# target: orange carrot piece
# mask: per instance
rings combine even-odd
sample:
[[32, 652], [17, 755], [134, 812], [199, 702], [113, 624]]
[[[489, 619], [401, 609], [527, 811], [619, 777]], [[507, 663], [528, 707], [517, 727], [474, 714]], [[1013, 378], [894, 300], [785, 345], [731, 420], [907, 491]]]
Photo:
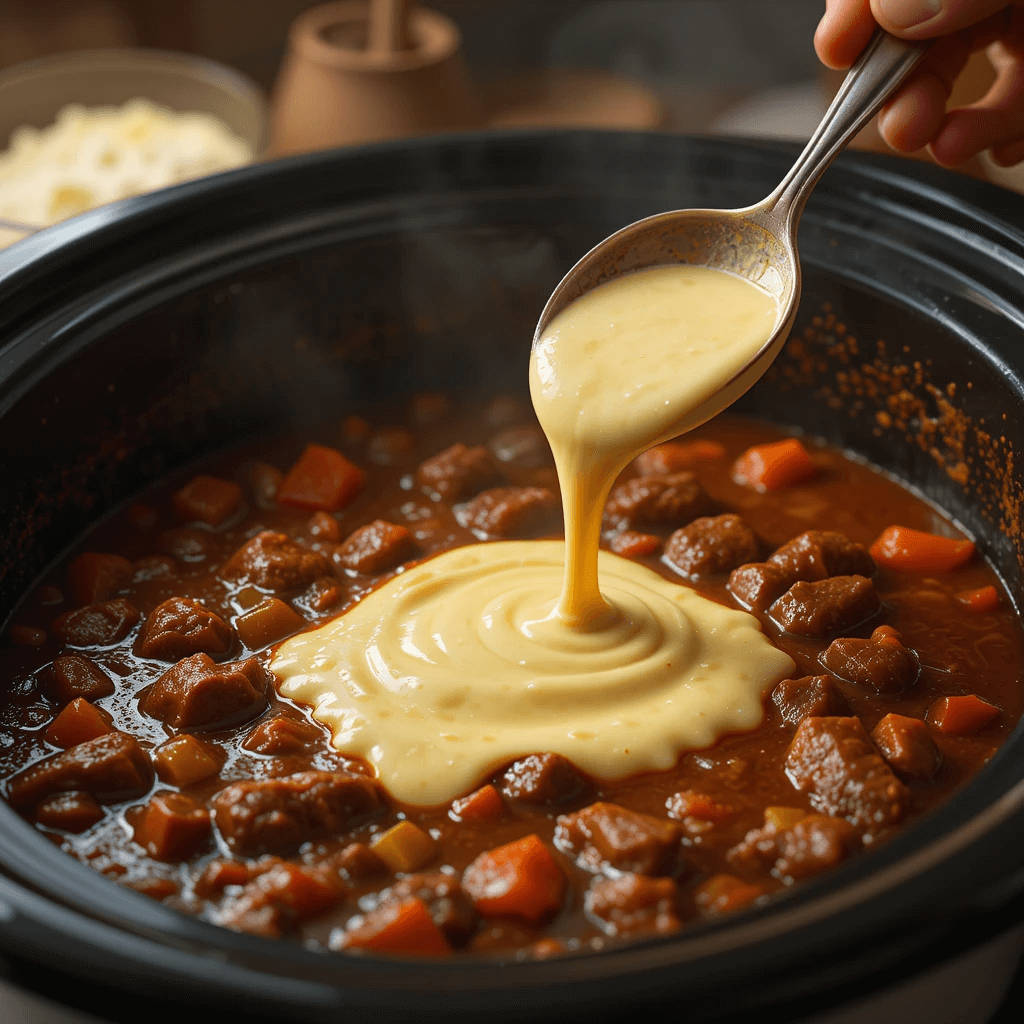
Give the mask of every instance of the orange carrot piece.
[[870, 547], [870, 553], [877, 563], [897, 571], [936, 573], [947, 572], [965, 565], [974, 555], [975, 546], [973, 542], [940, 536], [897, 525], [886, 528]]
[[655, 554], [660, 548], [662, 543], [661, 538], [654, 535], [633, 531], [625, 531], [613, 535], [609, 541], [609, 546], [612, 551], [624, 557], [640, 557]]
[[281, 482], [276, 497], [278, 503], [314, 510], [337, 511], [354, 498], [364, 485], [366, 478], [366, 473], [334, 448], [310, 443]]
[[109, 713], [91, 704], [85, 698], [80, 697], [73, 700], [58, 714], [45, 731], [44, 738], [55, 746], [67, 749], [114, 731], [113, 721]]
[[173, 495], [173, 503], [176, 510], [186, 519], [192, 521], [201, 521], [214, 528], [218, 527], [240, 508], [243, 501], [243, 493], [241, 487], [233, 482], [206, 475], [198, 475]]
[[752, 487], [761, 492], [780, 489], [801, 483], [813, 476], [816, 471], [814, 464], [801, 442], [795, 438], [788, 438], [781, 441], [752, 447], [743, 453], [733, 465], [732, 478], [737, 483]]
[[184, 794], [171, 791], [160, 791], [153, 796], [143, 809], [134, 829], [134, 841], [145, 849], [152, 858], [165, 861], [176, 861], [188, 857], [207, 841], [211, 828], [210, 813], [206, 807]]
[[384, 953], [439, 955], [450, 952], [450, 947], [444, 935], [434, 922], [426, 905], [419, 898], [413, 897], [399, 903], [386, 903], [366, 915], [363, 924], [346, 933], [340, 941], [341, 948], [355, 948]]
[[158, 777], [163, 781], [180, 788], [189, 786], [211, 777], [220, 771], [220, 762], [203, 741], [189, 734], [183, 734], [159, 746], [152, 754], [152, 760]]
[[504, 811], [504, 802], [498, 790], [492, 785], [488, 784], [465, 797], [454, 800], [448, 816], [457, 821], [484, 820], [497, 817]]
[[752, 902], [765, 893], [763, 887], [747, 883], [736, 877], [726, 874], [716, 874], [695, 888], [695, 901], [703, 916], [713, 916], [738, 910]]
[[928, 719], [939, 731], [948, 735], [961, 736], [977, 731], [1001, 713], [999, 708], [973, 695], [951, 696], [938, 699], [931, 707], [928, 714]]
[[509, 916], [521, 918], [532, 924], [538, 923], [561, 906], [566, 886], [566, 879], [551, 853], [537, 835], [531, 834], [521, 839], [481, 854], [469, 865], [463, 876], [463, 889], [471, 898], [479, 912], [486, 916]]
[[689, 468], [699, 462], [725, 458], [725, 448], [719, 442], [701, 440], [682, 443], [671, 441], [655, 446], [643, 453], [634, 460], [634, 467], [641, 476], [649, 475], [672, 474]]
[[724, 822], [735, 816], [735, 811], [732, 807], [719, 803], [705, 794], [692, 790], [685, 790], [676, 793], [668, 799], [666, 806], [670, 817], [680, 820], [690, 817], [705, 821], [717, 823]]
[[999, 606], [999, 594], [994, 586], [989, 585], [978, 589], [963, 590], [956, 593], [957, 600], [966, 605], [971, 612], [981, 614], [993, 611]]

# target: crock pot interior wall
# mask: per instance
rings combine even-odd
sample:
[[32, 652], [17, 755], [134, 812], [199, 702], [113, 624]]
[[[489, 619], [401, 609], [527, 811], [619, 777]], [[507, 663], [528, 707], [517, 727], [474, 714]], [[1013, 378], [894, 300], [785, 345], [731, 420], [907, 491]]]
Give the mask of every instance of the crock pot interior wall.
[[[0, 618], [5, 618], [34, 578], [91, 522], [161, 473], [221, 446], [282, 425], [303, 429], [425, 388], [461, 392], [526, 391], [526, 358], [536, 317], [557, 279], [589, 246], [629, 220], [673, 206], [739, 206], [760, 198], [781, 175], [794, 153], [785, 147], [756, 149], [717, 142], [592, 134], [442, 144], [427, 170], [416, 165], [430, 145], [378, 150], [377, 206], [362, 214], [341, 186], [366, 177], [358, 156], [322, 155], [256, 169], [124, 207], [126, 220], [101, 227], [78, 293], [60, 299], [59, 324], [22, 317], [22, 340], [32, 351], [20, 375], [0, 376], [0, 420], [7, 470], [0, 478], [0, 506], [7, 535], [0, 587]], [[740, 407], [849, 447], [909, 481], [972, 530], [1015, 594], [1019, 592], [1021, 546], [1004, 521], [1023, 492], [1020, 464], [991, 456], [1023, 449], [1019, 366], [1009, 373], [1006, 360], [1020, 354], [1021, 246], [1004, 258], [959, 235], [942, 242], [954, 205], [922, 185], [909, 216], [886, 207], [906, 184], [886, 161], [858, 158], [830, 170], [808, 208], [800, 237], [806, 286], [792, 346]], [[884, 425], [884, 413], [901, 390], [919, 400], [916, 416], [936, 416], [947, 399], [960, 411], [959, 436]], [[869, 387], [849, 383], [851, 372], [879, 357], [878, 339], [886, 342], [883, 362], [911, 370]], [[150, 210], [164, 235], [147, 249], [132, 212]], [[961, 455], [968, 476], [950, 475], [949, 444]], [[187, 236], [176, 235], [174, 216], [197, 218]], [[961, 261], [957, 247], [976, 245], [981, 256]], [[26, 305], [45, 306], [42, 293]]]

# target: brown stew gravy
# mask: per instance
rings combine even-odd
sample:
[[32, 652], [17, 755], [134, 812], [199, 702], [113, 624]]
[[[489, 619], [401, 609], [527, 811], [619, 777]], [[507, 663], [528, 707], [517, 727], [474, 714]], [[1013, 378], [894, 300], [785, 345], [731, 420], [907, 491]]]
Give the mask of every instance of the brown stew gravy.
[[[415, 397], [399, 427], [352, 417], [317, 437], [368, 471], [368, 481], [358, 497], [334, 515], [276, 504], [273, 490], [309, 439], [277, 438], [221, 455], [163, 482], [99, 525], [33, 592], [14, 616], [0, 662], [6, 692], [0, 732], [0, 775], [17, 810], [64, 850], [117, 882], [227, 927], [343, 948], [406, 952], [476, 951], [545, 956], [677, 928], [751, 903], [836, 864], [925, 814], [984, 764], [1013, 728], [1021, 712], [1022, 645], [1019, 620], [992, 569], [977, 555], [964, 567], [940, 575], [878, 569], [873, 578], [881, 610], [839, 634], [810, 638], [784, 634], [766, 612], [757, 614], [768, 636], [797, 662], [797, 676], [823, 676], [825, 681], [767, 699], [762, 727], [683, 756], [673, 770], [609, 783], [587, 777], [555, 758], [524, 758], [490, 777], [501, 800], [483, 800], [484, 818], [460, 820], [459, 806], [402, 807], [364, 778], [365, 766], [330, 749], [326, 730], [272, 691], [260, 699], [258, 675], [274, 644], [245, 645], [234, 632], [239, 616], [272, 595], [298, 614], [273, 628], [289, 632], [340, 614], [396, 571], [342, 548], [353, 530], [380, 519], [408, 529], [399, 550], [404, 562], [480, 540], [481, 524], [523, 536], [559, 536], [558, 501], [538, 498], [532, 515], [467, 519], [468, 501], [493, 487], [556, 489], [547, 447], [524, 406], [508, 398], [455, 414], [441, 395]], [[808, 444], [816, 475], [805, 483], [762, 493], [732, 480], [733, 462], [747, 449], [785, 436], [769, 424], [722, 417], [685, 438], [719, 444], [725, 454], [692, 463], [704, 497], [660, 522], [647, 522], [629, 494], [612, 491], [618, 525], [607, 524], [603, 543], [624, 552], [654, 548], [636, 558], [665, 577], [730, 607], [739, 606], [727, 588], [728, 571], [689, 581], [662, 560], [665, 541], [693, 515], [737, 514], [756, 534], [757, 562], [806, 531], [837, 531], [866, 548], [891, 524], [958, 536], [939, 512], [897, 483], [832, 448]], [[87, 702], [110, 715], [110, 727], [136, 738], [148, 759], [175, 737], [194, 736], [213, 765], [205, 779], [177, 787], [136, 763], [137, 785], [97, 781], [79, 766], [26, 786], [24, 769], [63, 754], [46, 736], [72, 691], [55, 680], [53, 662], [71, 654], [98, 666], [102, 679]], [[848, 739], [854, 715], [869, 735], [890, 712], [917, 720], [942, 759], [933, 778], [908, 763], [894, 776], [869, 746], [891, 803], [882, 820], [868, 821], [862, 808], [837, 805], [806, 752], [791, 753], [802, 704], [832, 713], [814, 721], [848, 723], [805, 737], [819, 751]], [[135, 653], [146, 619], [158, 605], [174, 597], [192, 598], [232, 627], [213, 662], [258, 661], [231, 679], [232, 694], [254, 685], [254, 701], [236, 700], [234, 726], [216, 711], [184, 710], [174, 693], [156, 698], [153, 684], [176, 664], [172, 642], [162, 658]], [[142, 616], [114, 643], [62, 645], [53, 622], [77, 607], [67, 570], [72, 557], [83, 552], [115, 553], [132, 563], [132, 574], [102, 600], [129, 602]], [[480, 898], [480, 880], [463, 874], [481, 855], [527, 836], [536, 836], [566, 881], [547, 889], [557, 903], [531, 914], [501, 912]], [[819, 660], [835, 637], [866, 638], [880, 625], [896, 629], [909, 658], [909, 686], [850, 683], [832, 652], [828, 671]], [[349, 787], [340, 803], [302, 804], [310, 777], [274, 790], [288, 829], [232, 825], [220, 793], [231, 784], [243, 805], [252, 780], [266, 786], [310, 771], [336, 774]], [[231, 556], [262, 530], [280, 531], [316, 557], [299, 576], [263, 574], [263, 585], [220, 575]], [[241, 485], [245, 504], [216, 529], [184, 518], [172, 497], [199, 472]], [[455, 443], [491, 445], [490, 468], [460, 490], [426, 486], [416, 467]], [[995, 719], [965, 735], [947, 735], [933, 724], [937, 698], [972, 693], [1000, 709]], [[436, 930], [425, 941], [394, 939], [395, 910], [421, 899]], [[132, 840], [155, 794], [186, 796], [145, 833], [160, 860]], [[390, 861], [373, 842], [404, 819], [421, 832]], [[995, 610], [971, 611], [955, 594], [988, 586], [1000, 591]], [[205, 713], [213, 728], [195, 727]]]

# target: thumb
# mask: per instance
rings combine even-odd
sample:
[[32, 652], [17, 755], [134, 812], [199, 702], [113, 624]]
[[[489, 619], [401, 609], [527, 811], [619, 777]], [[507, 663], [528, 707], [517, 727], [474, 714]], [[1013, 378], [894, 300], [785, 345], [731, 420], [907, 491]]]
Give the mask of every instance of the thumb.
[[1010, 0], [870, 0], [872, 13], [876, 21], [885, 29], [895, 35], [910, 39], [923, 39], [950, 34], [975, 24], [1011, 5]]

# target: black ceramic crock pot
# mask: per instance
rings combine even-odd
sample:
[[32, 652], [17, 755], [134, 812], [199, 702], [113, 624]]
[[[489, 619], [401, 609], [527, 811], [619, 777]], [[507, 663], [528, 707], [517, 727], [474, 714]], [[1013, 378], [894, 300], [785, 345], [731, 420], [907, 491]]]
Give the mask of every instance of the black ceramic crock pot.
[[[525, 391], [527, 356], [536, 316], [559, 277], [588, 247], [627, 222], [671, 207], [740, 207], [767, 195], [790, 165], [795, 150], [654, 134], [562, 133], [464, 136], [318, 154], [241, 170], [95, 211], [0, 255], [0, 534], [0, 619], [81, 530], [165, 470], [266, 428], [309, 423], [420, 390]], [[756, 1011], [791, 1020], [858, 997], [971, 949], [1024, 919], [1024, 732], [1019, 728], [981, 774], [942, 808], [880, 849], [759, 909], [665, 939], [545, 962], [401, 961], [332, 955], [219, 930], [119, 887], [69, 858], [0, 804], [0, 950], [14, 982], [116, 1021], [134, 1020], [158, 1006], [180, 1008], [192, 1020], [589, 1020], [650, 1015], [690, 1021], [745, 1020]], [[807, 283], [788, 351], [742, 402], [744, 410], [824, 436], [910, 482], [972, 531], [1016, 598], [1022, 593], [1024, 398], [1024, 200], [973, 180], [881, 157], [845, 156], [824, 176], [806, 210], [799, 239]]]

